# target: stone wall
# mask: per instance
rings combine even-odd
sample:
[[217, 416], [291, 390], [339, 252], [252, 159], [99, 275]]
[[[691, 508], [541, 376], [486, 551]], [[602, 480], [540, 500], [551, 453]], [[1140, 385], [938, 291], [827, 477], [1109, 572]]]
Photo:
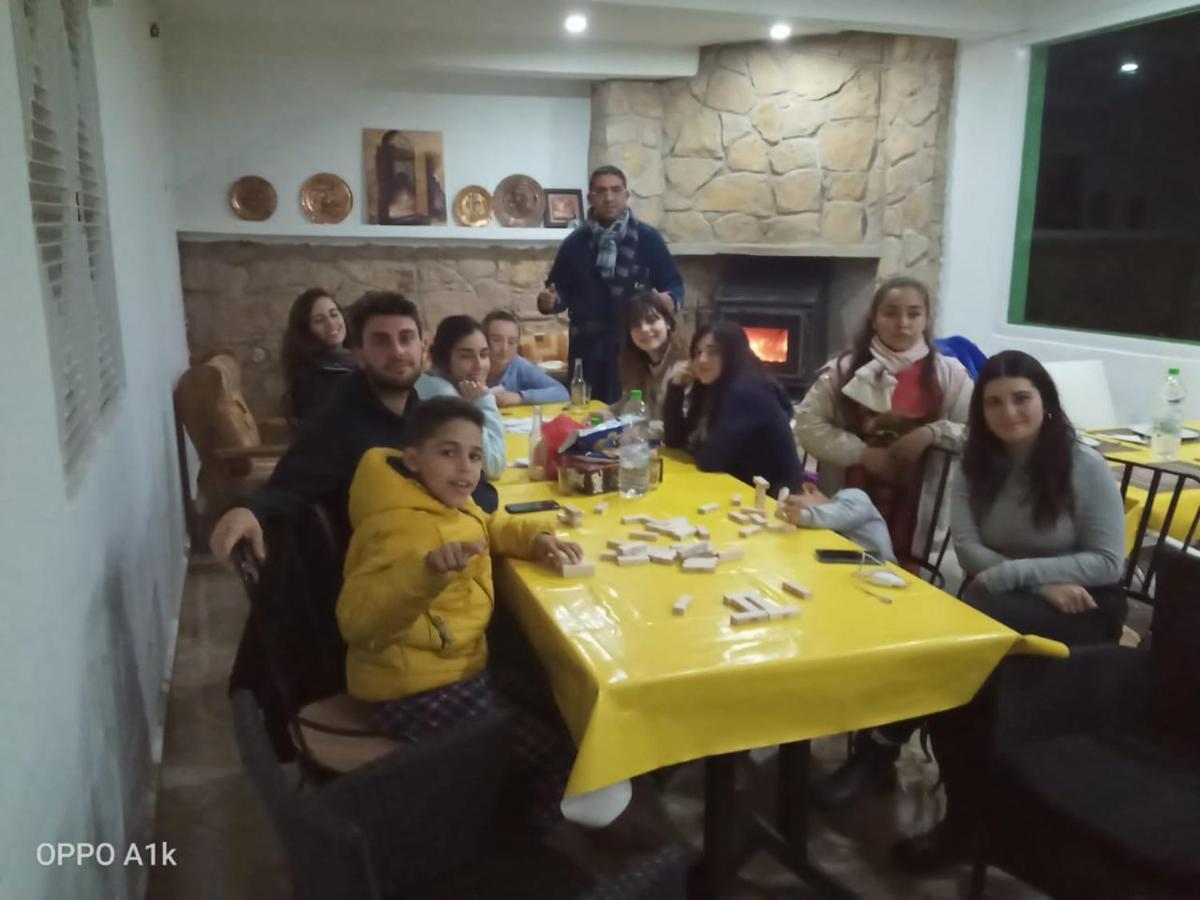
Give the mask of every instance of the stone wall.
[[662, 82], [605, 81], [594, 85], [591, 165], [616, 164], [628, 172], [635, 212], [676, 242], [781, 245], [819, 253], [822, 248], [879, 247], [879, 277], [906, 271], [936, 286], [940, 266], [948, 123], [956, 44], [937, 39], [852, 33], [798, 39], [782, 45], [751, 44], [706, 48], [696, 77]]
[[493, 308], [513, 309], [534, 328], [559, 329], [562, 324], [536, 313], [536, 299], [553, 261], [555, 249], [477, 248], [465, 249], [370, 246], [329, 246], [259, 244], [240, 242], [180, 242], [180, 251], [188, 342], [193, 359], [221, 347], [235, 352], [242, 366], [244, 393], [255, 416], [277, 416], [283, 388], [280, 361], [280, 342], [290, 306], [297, 295], [312, 285], [329, 289], [343, 308], [368, 290], [400, 290], [418, 304], [429, 332], [446, 314], [465, 313], [480, 318]]

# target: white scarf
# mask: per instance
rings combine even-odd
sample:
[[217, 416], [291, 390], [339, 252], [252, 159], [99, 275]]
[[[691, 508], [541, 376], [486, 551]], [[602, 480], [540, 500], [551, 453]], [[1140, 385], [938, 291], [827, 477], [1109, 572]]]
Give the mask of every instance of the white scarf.
[[841, 393], [873, 412], [882, 413], [890, 410], [895, 389], [898, 383], [897, 374], [928, 356], [929, 348], [923, 337], [908, 350], [902, 352], [891, 349], [876, 336], [872, 340], [870, 349], [873, 359], [859, 368], [841, 389]]

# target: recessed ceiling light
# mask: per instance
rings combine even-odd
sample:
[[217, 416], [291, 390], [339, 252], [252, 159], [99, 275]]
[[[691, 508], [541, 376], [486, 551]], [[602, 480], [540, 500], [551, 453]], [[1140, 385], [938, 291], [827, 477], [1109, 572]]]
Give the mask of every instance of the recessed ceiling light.
[[587, 29], [588, 25], [587, 17], [581, 14], [572, 14], [565, 19], [564, 26], [569, 33], [575, 34], [579, 34], [583, 32]]
[[769, 31], [770, 38], [775, 41], [782, 41], [786, 40], [791, 36], [792, 30], [788, 24], [784, 23], [777, 23], [772, 25]]
[[1139, 64], [1131, 61], [1123, 63], [1120, 67], [1121, 73], [1130, 74], [1137, 72], [1139, 68]]

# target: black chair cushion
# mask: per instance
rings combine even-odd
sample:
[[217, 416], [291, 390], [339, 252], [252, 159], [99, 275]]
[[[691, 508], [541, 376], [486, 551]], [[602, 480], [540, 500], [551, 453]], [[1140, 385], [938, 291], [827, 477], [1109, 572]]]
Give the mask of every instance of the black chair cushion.
[[1068, 735], [1030, 743], [1003, 759], [1005, 768], [1059, 814], [1110, 843], [1115, 850], [1153, 867], [1172, 879], [1200, 877], [1200, 749], [1153, 734], [1103, 733]]
[[1200, 746], [1200, 653], [1196, 652], [1200, 644], [1200, 557], [1165, 548], [1159, 554], [1156, 597], [1151, 638], [1151, 668], [1153, 683], [1150, 707], [1150, 715], [1158, 728], [1189, 742], [1194, 746]]

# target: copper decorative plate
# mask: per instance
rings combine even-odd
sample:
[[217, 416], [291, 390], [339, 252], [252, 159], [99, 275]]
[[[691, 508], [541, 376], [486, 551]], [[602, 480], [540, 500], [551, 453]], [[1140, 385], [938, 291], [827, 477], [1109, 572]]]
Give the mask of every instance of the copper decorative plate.
[[538, 227], [542, 225], [546, 202], [545, 194], [541, 186], [533, 179], [524, 175], [512, 175], [502, 180], [496, 189], [494, 198], [496, 217], [503, 227]]
[[243, 176], [233, 183], [229, 190], [228, 201], [233, 212], [241, 219], [248, 221], [264, 221], [270, 218], [276, 209], [277, 197], [275, 190], [269, 181], [258, 176]]
[[353, 195], [348, 185], [341, 177], [328, 173], [319, 173], [308, 178], [301, 187], [300, 196], [300, 204], [305, 216], [313, 223], [324, 224], [339, 223], [347, 217], [353, 206]]
[[492, 195], [484, 188], [478, 185], [469, 185], [461, 190], [454, 199], [453, 210], [456, 220], [462, 225], [473, 227], [483, 227], [492, 220], [494, 211]]

